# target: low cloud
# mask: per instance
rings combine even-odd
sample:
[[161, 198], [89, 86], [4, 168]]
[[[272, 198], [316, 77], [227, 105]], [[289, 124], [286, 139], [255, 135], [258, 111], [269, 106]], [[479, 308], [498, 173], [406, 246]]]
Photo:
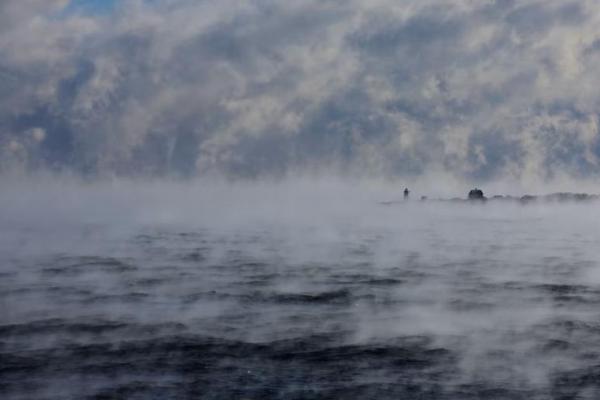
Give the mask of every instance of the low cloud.
[[282, 176], [295, 171], [327, 171], [360, 176], [419, 177], [439, 170], [469, 180], [513, 179], [520, 180], [547, 180], [559, 177], [589, 178], [599, 172], [598, 108], [600, 97], [596, 89], [596, 66], [600, 60], [600, 4], [594, 1], [532, 0], [464, 0], [450, 3], [440, 0], [370, 1], [344, 0], [279, 2], [268, 0], [245, 1], [123, 0], [110, 12], [99, 13], [70, 10], [68, 1], [6, 0], [0, 6], [0, 151], [3, 171], [13, 168], [66, 170], [89, 174], [200, 176], [215, 173], [238, 177]]

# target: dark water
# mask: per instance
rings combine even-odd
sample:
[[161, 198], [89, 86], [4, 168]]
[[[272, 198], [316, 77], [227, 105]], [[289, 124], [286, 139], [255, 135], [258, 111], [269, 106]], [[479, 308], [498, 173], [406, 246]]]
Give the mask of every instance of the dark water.
[[348, 214], [329, 219], [280, 218], [223, 224], [201, 222], [145, 223], [42, 223], [12, 219], [1, 228], [0, 305], [0, 391], [2, 399], [595, 399], [600, 398], [600, 279], [598, 214], [591, 206], [515, 207], [374, 207], [355, 216]]

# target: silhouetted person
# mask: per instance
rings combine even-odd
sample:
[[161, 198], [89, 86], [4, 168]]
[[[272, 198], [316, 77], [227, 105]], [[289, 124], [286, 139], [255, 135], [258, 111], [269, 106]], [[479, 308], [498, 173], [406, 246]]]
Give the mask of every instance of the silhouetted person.
[[409, 192], [408, 188], [405, 188], [404, 191], [404, 198], [405, 200], [408, 199], [409, 195], [410, 192]]

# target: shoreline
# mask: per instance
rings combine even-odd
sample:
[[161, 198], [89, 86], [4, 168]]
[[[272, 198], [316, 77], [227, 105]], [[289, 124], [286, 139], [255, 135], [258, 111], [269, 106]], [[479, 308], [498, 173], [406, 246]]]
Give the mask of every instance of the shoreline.
[[586, 203], [592, 202], [600, 200], [600, 195], [596, 194], [565, 192], [557, 192], [544, 195], [534, 195], [526, 194], [522, 196], [500, 195], [494, 195], [490, 197], [470, 198], [461, 198], [457, 197], [451, 198], [438, 198], [430, 199], [423, 195], [420, 199], [410, 199], [386, 201], [379, 202], [382, 205], [390, 205], [406, 203], [442, 202], [447, 203], [462, 203], [477, 204], [491, 202], [509, 202], [521, 204], [542, 203], [540, 202], [551, 203], [565, 203], [569, 202]]

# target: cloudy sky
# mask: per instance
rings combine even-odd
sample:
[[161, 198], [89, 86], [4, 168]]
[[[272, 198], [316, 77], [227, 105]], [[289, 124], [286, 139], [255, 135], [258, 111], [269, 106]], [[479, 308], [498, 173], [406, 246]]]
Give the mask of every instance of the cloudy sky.
[[502, 178], [547, 180], [560, 176], [589, 179], [600, 172], [598, 125], [600, 106], [600, 2], [593, 0], [169, 0], [1, 0], [0, 5], [0, 169], [69, 171], [89, 175], [109, 173], [130, 176], [200, 176], [217, 173], [237, 177], [284, 176], [289, 173], [326, 171], [359, 176], [416, 177], [442, 170], [462, 179], [480, 181]]

